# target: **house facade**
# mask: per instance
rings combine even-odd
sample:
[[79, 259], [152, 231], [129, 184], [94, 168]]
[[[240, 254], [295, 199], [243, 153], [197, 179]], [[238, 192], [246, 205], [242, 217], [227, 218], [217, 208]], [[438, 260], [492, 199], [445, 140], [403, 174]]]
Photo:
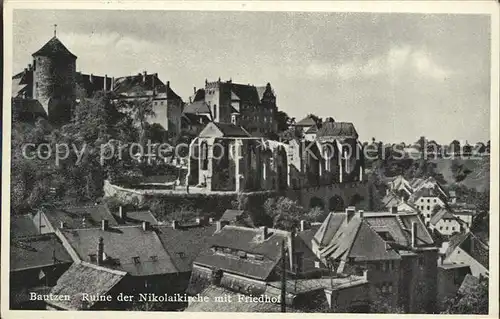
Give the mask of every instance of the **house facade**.
[[389, 303], [390, 307], [401, 307], [407, 312], [413, 313], [422, 311], [431, 312], [435, 310], [437, 250], [432, 238], [417, 214], [401, 213], [370, 213], [356, 210], [352, 207], [346, 209], [346, 213], [330, 213], [312, 239], [311, 244], [316, 255], [337, 273], [356, 273], [368, 271], [368, 280], [371, 286], [371, 295], [373, 302], [382, 299]]

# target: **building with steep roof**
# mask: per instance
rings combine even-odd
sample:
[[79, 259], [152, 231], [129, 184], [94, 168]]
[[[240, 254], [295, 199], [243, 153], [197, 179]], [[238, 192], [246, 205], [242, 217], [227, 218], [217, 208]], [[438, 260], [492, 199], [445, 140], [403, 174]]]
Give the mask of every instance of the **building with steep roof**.
[[346, 209], [346, 213], [330, 213], [311, 240], [311, 244], [314, 252], [323, 262], [330, 265], [337, 273], [353, 273], [366, 270], [370, 273], [369, 280], [372, 287], [371, 294], [374, 299], [381, 294], [390, 300], [392, 307], [401, 306], [408, 312], [417, 312], [423, 309], [430, 313], [434, 307], [436, 290], [434, 278], [436, 274], [437, 249], [431, 236], [416, 213], [386, 213], [357, 211], [352, 207]]
[[443, 243], [441, 255], [442, 264], [465, 265], [469, 266], [472, 275], [478, 278], [482, 276], [485, 277], [489, 277], [489, 246], [483, 242], [471, 232], [454, 234], [447, 242]]
[[24, 309], [28, 310], [39, 309], [44, 309], [45, 303], [35, 300], [30, 300], [30, 293], [36, 293], [43, 294], [48, 292], [56, 283], [59, 277], [69, 268], [73, 261], [69, 254], [59, 239], [53, 234], [45, 234], [41, 235], [28, 235], [21, 237], [12, 237], [10, 244], [10, 305], [12, 309]]
[[[275, 94], [269, 82], [266, 86], [258, 86], [233, 83], [231, 80], [224, 82], [219, 79], [213, 82], [205, 81], [205, 88], [196, 90], [195, 88], [194, 93], [190, 98], [189, 103], [184, 111], [184, 114], [196, 114], [197, 117], [206, 116], [210, 117], [212, 121], [220, 123], [230, 123], [244, 127], [249, 132], [255, 136], [264, 136], [271, 133], [276, 133], [277, 125], [274, 119], [275, 114], [277, 111]], [[185, 127], [189, 126], [186, 122]]]

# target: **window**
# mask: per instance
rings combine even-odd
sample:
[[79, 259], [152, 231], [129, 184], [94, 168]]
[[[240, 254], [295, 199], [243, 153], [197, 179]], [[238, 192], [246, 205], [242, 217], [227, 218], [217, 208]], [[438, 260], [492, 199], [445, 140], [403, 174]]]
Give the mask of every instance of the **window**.
[[452, 231], [455, 231], [455, 227], [452, 227]]
[[155, 262], [158, 261], [158, 257], [156, 256], [152, 256], [150, 257], [151, 261]]
[[96, 254], [90, 254], [88, 255], [89, 257], [90, 262], [96, 262]]
[[436, 201], [438, 200], [434, 199], [434, 203], [438, 202]]
[[427, 206], [427, 210], [430, 210], [430, 206]]
[[202, 170], [207, 170], [208, 168], [208, 146], [206, 141], [203, 141], [201, 145], [201, 154], [202, 166]]
[[439, 226], [439, 230], [443, 230], [443, 226]]
[[446, 230], [449, 230], [449, 227], [447, 225]]
[[134, 264], [139, 264], [140, 262], [140, 257], [132, 257]]
[[217, 107], [214, 103], [213, 110], [213, 116], [214, 120], [217, 119]]
[[320, 268], [320, 262], [319, 261], [316, 261], [314, 262], [315, 268]]
[[430, 203], [430, 199], [427, 199], [427, 203]]

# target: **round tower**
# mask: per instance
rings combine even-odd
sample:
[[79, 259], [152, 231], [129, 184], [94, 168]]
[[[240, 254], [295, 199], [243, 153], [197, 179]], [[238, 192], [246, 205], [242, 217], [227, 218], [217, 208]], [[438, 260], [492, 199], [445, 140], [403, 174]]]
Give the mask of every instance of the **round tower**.
[[54, 32], [54, 37], [39, 50], [33, 54], [33, 64], [34, 68], [33, 77], [33, 97], [41, 103], [47, 113], [49, 119], [53, 122], [63, 124], [68, 122], [71, 116], [72, 107], [75, 101], [76, 77], [76, 61], [77, 57], [73, 54], [59, 41]]

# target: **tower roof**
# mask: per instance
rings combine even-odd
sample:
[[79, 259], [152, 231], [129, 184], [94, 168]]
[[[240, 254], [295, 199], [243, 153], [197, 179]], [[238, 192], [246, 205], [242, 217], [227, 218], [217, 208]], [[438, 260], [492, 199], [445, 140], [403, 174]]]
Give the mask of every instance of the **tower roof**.
[[36, 52], [31, 55], [36, 56], [45, 56], [49, 57], [58, 56], [64, 56], [71, 57], [75, 59], [78, 58], [68, 50], [61, 42], [58, 38], [54, 36], [51, 40], [50, 40], [40, 49]]

